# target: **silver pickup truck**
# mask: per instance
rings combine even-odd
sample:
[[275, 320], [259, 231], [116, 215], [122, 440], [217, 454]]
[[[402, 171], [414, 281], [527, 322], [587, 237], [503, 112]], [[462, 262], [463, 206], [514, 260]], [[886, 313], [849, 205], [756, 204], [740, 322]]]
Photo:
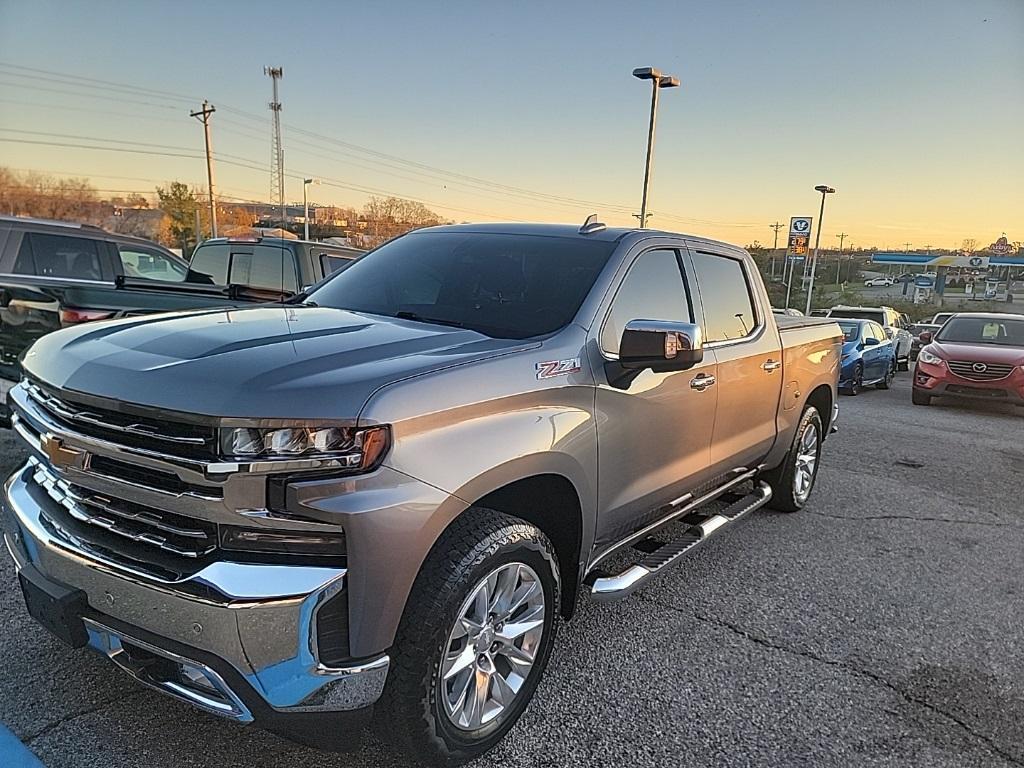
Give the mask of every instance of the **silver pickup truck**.
[[745, 515], [762, 506], [796, 512], [813, 490], [824, 438], [834, 427], [842, 334], [830, 319], [774, 317], [754, 263], [745, 251], [722, 243], [654, 230], [612, 229], [590, 220], [584, 225], [460, 225], [421, 230], [393, 240], [289, 304], [235, 310], [194, 311], [90, 324], [45, 335], [24, 356], [25, 378], [9, 394], [13, 425], [30, 454], [1, 494], [5, 536], [32, 617], [71, 646], [92, 647], [142, 683], [213, 713], [332, 748], [373, 716], [389, 739], [427, 762], [466, 761], [494, 746], [524, 711], [544, 671], [560, 619], [570, 619], [581, 593], [602, 601], [627, 596]]

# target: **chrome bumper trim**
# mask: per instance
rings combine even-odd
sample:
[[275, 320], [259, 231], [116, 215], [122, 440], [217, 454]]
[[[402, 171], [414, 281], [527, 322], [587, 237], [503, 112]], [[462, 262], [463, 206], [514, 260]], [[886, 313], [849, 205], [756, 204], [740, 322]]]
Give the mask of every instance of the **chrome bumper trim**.
[[[89, 637], [89, 647], [106, 655], [119, 668], [144, 685], [188, 703], [213, 714], [244, 722], [251, 722], [253, 717], [248, 707], [216, 671], [205, 665], [140, 640], [125, 633], [114, 630], [90, 618], [84, 618]], [[126, 643], [177, 665], [182, 672], [187, 671], [193, 681], [204, 681], [210, 692], [204, 692], [195, 685], [190, 685], [171, 679], [161, 679], [150, 674], [148, 665], [140, 663], [134, 659], [125, 647]]]

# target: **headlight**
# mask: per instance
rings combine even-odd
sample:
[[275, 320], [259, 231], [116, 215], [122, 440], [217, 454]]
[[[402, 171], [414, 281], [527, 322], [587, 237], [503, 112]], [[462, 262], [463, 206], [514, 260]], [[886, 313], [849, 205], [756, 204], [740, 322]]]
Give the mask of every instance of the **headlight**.
[[276, 459], [315, 458], [330, 459], [341, 462], [346, 467], [365, 470], [373, 467], [386, 451], [391, 437], [388, 426], [375, 426], [356, 429], [349, 427], [316, 427], [290, 426], [273, 428], [233, 427], [220, 429], [220, 451], [223, 458], [240, 459]]
[[919, 351], [918, 360], [927, 364], [940, 365], [944, 365], [944, 360], [940, 357], [932, 352], [928, 348], [924, 348]]

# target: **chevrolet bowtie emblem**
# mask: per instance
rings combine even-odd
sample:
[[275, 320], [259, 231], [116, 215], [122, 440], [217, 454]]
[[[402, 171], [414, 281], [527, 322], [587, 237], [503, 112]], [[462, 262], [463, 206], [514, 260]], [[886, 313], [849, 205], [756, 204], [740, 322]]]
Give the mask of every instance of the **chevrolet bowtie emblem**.
[[57, 468], [70, 467], [85, 470], [88, 456], [86, 452], [65, 446], [60, 437], [44, 433], [40, 438], [40, 447], [49, 459], [51, 464]]

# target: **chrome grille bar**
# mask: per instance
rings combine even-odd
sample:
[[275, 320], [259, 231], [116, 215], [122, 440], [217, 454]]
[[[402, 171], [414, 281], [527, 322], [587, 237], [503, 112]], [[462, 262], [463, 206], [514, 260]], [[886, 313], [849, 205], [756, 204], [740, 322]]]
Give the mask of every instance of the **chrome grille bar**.
[[[953, 373], [962, 378], [975, 381], [996, 381], [1007, 377], [1013, 372], [1013, 366], [1004, 364], [984, 363], [979, 363], [972, 361], [957, 361], [949, 360], [948, 364], [949, 368]], [[976, 370], [975, 365], [984, 366], [984, 370]]]

